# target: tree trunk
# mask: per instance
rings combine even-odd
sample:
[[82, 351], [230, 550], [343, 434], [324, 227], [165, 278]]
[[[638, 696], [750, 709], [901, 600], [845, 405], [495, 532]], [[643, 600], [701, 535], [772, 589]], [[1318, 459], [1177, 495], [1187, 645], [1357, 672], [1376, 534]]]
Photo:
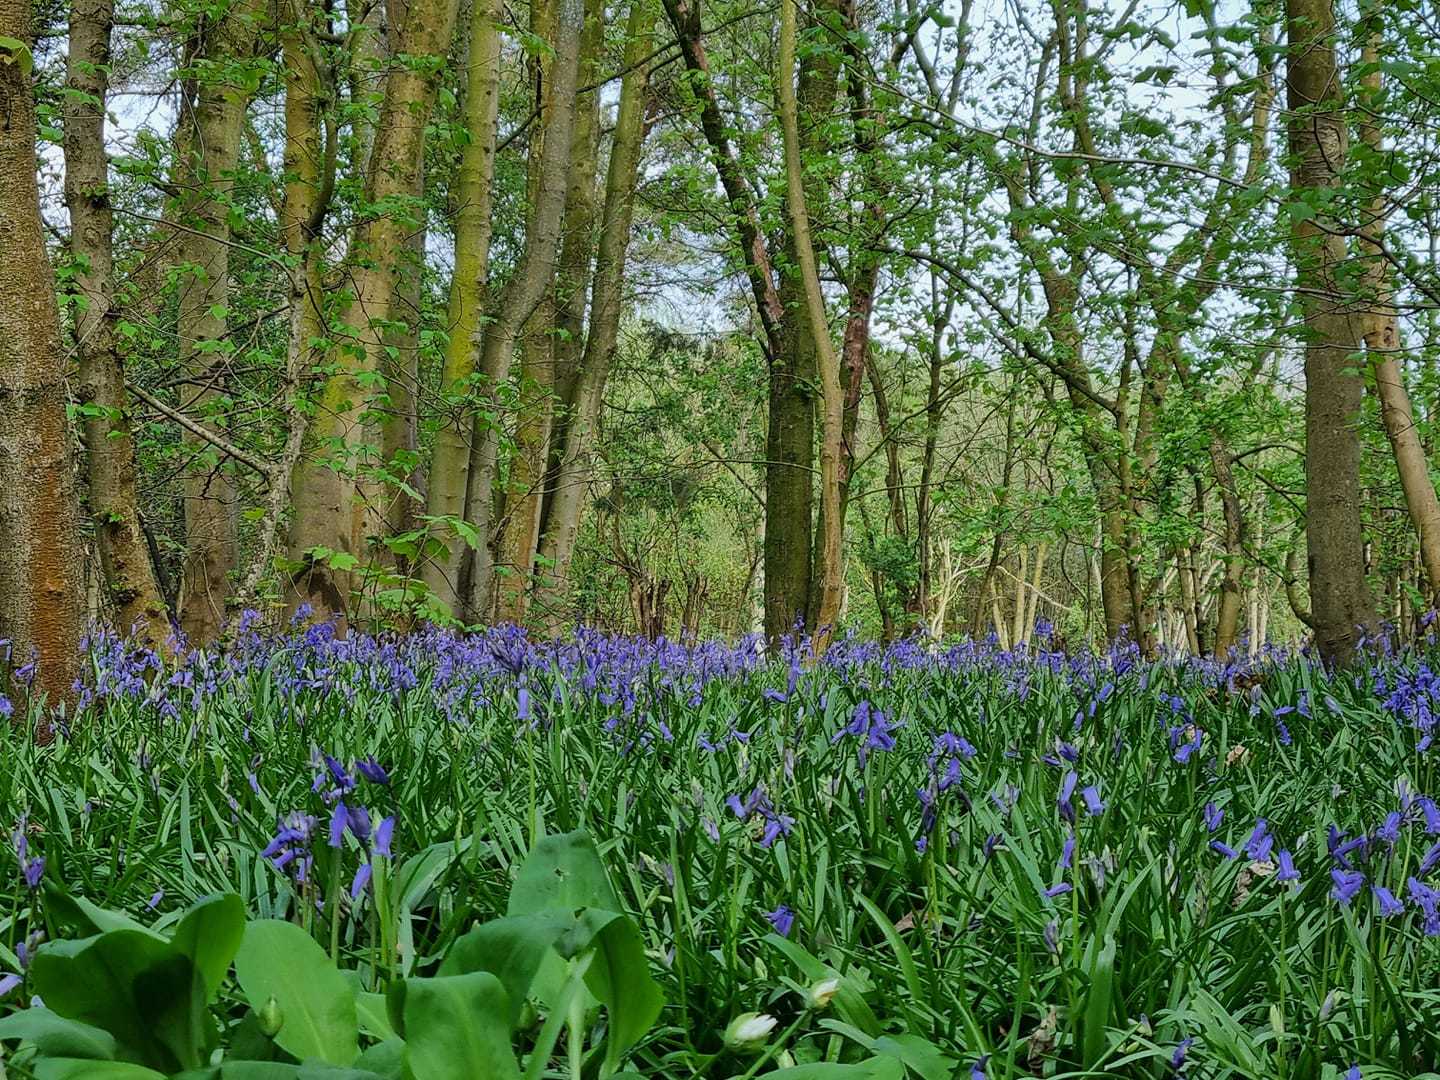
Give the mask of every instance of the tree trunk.
[[796, 40], [796, 0], [782, 0], [777, 89], [785, 151], [787, 204], [803, 288], [804, 308], [813, 342], [821, 389], [823, 416], [821, 447], [821, 533], [818, 591], [813, 627], [816, 653], [823, 652], [837, 628], [844, 588], [843, 517], [841, 502], [844, 402], [839, 363], [830, 335], [810, 227], [799, 138], [798, 111], [794, 79]]
[[1336, 273], [1348, 254], [1341, 233], [1316, 219], [1337, 182], [1337, 169], [1346, 156], [1346, 129], [1334, 46], [1335, 24], [1332, 0], [1286, 0], [1288, 55], [1287, 71], [1292, 200], [1311, 208], [1310, 215], [1296, 215], [1292, 235], [1305, 350], [1307, 536], [1311, 610], [1319, 652], [1326, 664], [1344, 666], [1352, 661], [1360, 632], [1375, 620], [1364, 568], [1364, 544], [1360, 512], [1360, 439], [1356, 426], [1364, 386], [1353, 361], [1361, 337], [1341, 295]]
[[[522, 337], [519, 416], [507, 487], [505, 517], [499, 542], [496, 585], [498, 621], [521, 623], [525, 620], [539, 539], [552, 434], [555, 428], [557, 395], [561, 388], [560, 367], [574, 368], [574, 352], [581, 340], [595, 210], [595, 184], [599, 129], [599, 96], [593, 92], [576, 106], [571, 139], [569, 177], [559, 256], [550, 295], [537, 308]], [[587, 85], [596, 81], [603, 55], [605, 21], [602, 2], [587, 0], [578, 76]]]
[[[413, 198], [425, 132], [455, 21], [457, 0], [417, 0], [409, 5], [398, 41], [406, 61], [393, 67], [388, 74], [366, 182], [365, 204], [386, 209], [360, 222], [348, 257], [353, 338], [340, 344], [335, 358], [338, 370], [327, 381], [316, 417], [315, 451], [301, 462], [292, 485], [296, 505], [290, 543], [292, 562], [302, 565], [293, 580], [294, 602], [308, 602], [317, 612], [344, 619], [353, 606], [354, 566], [365, 562], [367, 509], [357, 477], [367, 471], [376, 448], [366, 445], [371, 383], [382, 370], [387, 327], [393, 311], [403, 247], [415, 223], [406, 223], [402, 209]], [[331, 554], [314, 557], [316, 548], [345, 557], [337, 566]], [[326, 460], [326, 450], [335, 447], [338, 460]], [[428, 57], [434, 64], [417, 62]]]
[[0, 259], [0, 477], [0, 637], [9, 639], [11, 664], [39, 663], [31, 687], [52, 702], [68, 699], [81, 668], [79, 645], [83, 601], [77, 548], [78, 514], [67, 421], [64, 361], [52, 270], [45, 247], [37, 184], [36, 123], [31, 77], [30, 0], [0, 0], [0, 40], [0, 57], [0, 237], [4, 237], [5, 257]]
[[[497, 0], [475, 0], [468, 53], [465, 113], [469, 139], [463, 151], [457, 181], [454, 265], [449, 296], [448, 335], [442, 378], [444, 413], [437, 428], [428, 481], [426, 511], [431, 517], [455, 520], [464, 517], [466, 480], [470, 451], [471, 418], [468, 403], [472, 396], [482, 312], [486, 307], [492, 227], [491, 213], [500, 81], [500, 35], [496, 21], [499, 10]], [[426, 556], [420, 575], [440, 610], [461, 614], [460, 576], [469, 550], [455, 530], [444, 521], [433, 521], [429, 528], [445, 549]]]
[[[1386, 215], [1389, 204], [1384, 190], [1378, 187], [1367, 208], [1358, 243], [1364, 257], [1364, 343], [1370, 356], [1383, 424], [1393, 453], [1428, 584], [1428, 598], [1432, 608], [1440, 599], [1440, 506], [1403, 378], [1401, 341], [1390, 270], [1384, 252]], [[1376, 0], [1362, 4], [1365, 39], [1361, 60], [1364, 71], [1360, 80], [1363, 108], [1380, 108], [1382, 87], [1380, 18]], [[1367, 112], [1360, 126], [1360, 139], [1374, 154], [1376, 162], [1384, 159], [1383, 133], [1377, 117]]]
[[107, 608], [117, 628], [163, 648], [171, 633], [167, 607], [153, 568], [139, 515], [136, 481], [137, 465], [121, 359], [117, 350], [112, 211], [105, 140], [105, 123], [114, 10], [113, 0], [78, 0], [71, 6], [67, 63], [68, 94], [64, 117], [65, 197], [70, 219], [70, 253], [74, 262], [74, 288], [79, 300], [74, 320], [79, 373], [78, 397], [83, 411], [88, 477], [88, 509], [93, 520]]
[[645, 125], [644, 118], [654, 17], [646, 0], [635, 0], [630, 10], [620, 99], [607, 172], [600, 233], [590, 299], [590, 326], [577, 373], [540, 552], [546, 568], [536, 596], [553, 632], [559, 628], [559, 602], [569, 584], [569, 569], [593, 464], [593, 447], [604, 390], [613, 360], [620, 319], [624, 274]]
[[495, 517], [494, 496], [499, 444], [497, 388], [508, 379], [516, 338], [550, 287], [558, 257], [558, 244], [562, 227], [576, 105], [580, 43], [584, 20], [582, 0], [560, 0], [555, 34], [554, 57], [549, 66], [549, 87], [543, 87], [543, 147], [540, 152], [539, 181], [527, 224], [525, 248], [504, 290], [490, 311], [479, 359], [487, 399], [477, 414], [467, 477], [466, 514], [480, 538], [473, 555], [467, 590], [469, 611], [477, 619], [489, 618], [493, 596], [492, 527]]
[[[176, 183], [179, 189], [177, 255], [181, 273], [177, 328], [179, 359], [191, 391], [181, 407], [208, 425], [217, 418], [228, 392], [231, 360], [228, 337], [230, 210], [246, 107], [253, 88], [245, 80], [244, 62], [251, 57], [259, 34], [262, 11], [259, 0], [240, 0], [199, 26], [181, 102], [176, 134]], [[213, 640], [223, 627], [238, 555], [238, 489], [224, 458], [201, 436], [186, 429], [183, 437], [194, 460], [184, 482], [186, 549], [178, 610], [181, 629], [189, 641], [199, 645]]]

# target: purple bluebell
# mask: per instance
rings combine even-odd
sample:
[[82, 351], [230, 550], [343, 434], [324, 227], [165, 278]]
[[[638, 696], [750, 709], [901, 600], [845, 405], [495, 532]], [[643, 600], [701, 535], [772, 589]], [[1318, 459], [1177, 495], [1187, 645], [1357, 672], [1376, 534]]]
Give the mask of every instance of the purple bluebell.
[[350, 886], [349, 894], [352, 900], [357, 899], [370, 883], [373, 871], [372, 864], [368, 860], [359, 866]]
[[1329, 895], [1343, 905], [1348, 905], [1359, 892], [1366, 882], [1363, 874], [1357, 871], [1352, 871], [1336, 868], [1331, 871], [1333, 887]]
[[0, 975], [0, 1000], [8, 995], [21, 985], [22, 981], [21, 976], [14, 974], [8, 974], [4, 975]]
[[37, 857], [29, 860], [24, 864], [22, 873], [26, 885], [33, 890], [38, 888], [43, 877], [45, 866], [45, 858]]
[[1188, 1051], [1194, 1042], [1194, 1038], [1185, 1038], [1179, 1042], [1172, 1053], [1169, 1063], [1171, 1071], [1178, 1074], [1185, 1069]]
[[1077, 774], [1072, 771], [1066, 773], [1063, 779], [1057, 799], [1057, 809], [1062, 819], [1073, 824], [1075, 820], [1075, 810], [1072, 799], [1078, 780]]
[[1268, 860], [1274, 845], [1274, 839], [1268, 830], [1268, 822], [1263, 818], [1259, 818], [1245, 846], [1246, 853], [1252, 860], [1261, 861]]
[[378, 785], [390, 785], [391, 779], [386, 769], [378, 763], [374, 756], [369, 756], [356, 762], [356, 771], [370, 783]]
[[987, 1080], [986, 1068], [991, 1055], [986, 1054], [981, 1056], [971, 1067], [970, 1074], [970, 1080]]
[[1279, 867], [1276, 877], [1276, 881], [1283, 882], [1296, 881], [1300, 880], [1300, 875], [1294, 864], [1291, 852], [1286, 849], [1281, 849], [1277, 855]]
[[1073, 887], [1069, 882], [1061, 882], [1046, 889], [1043, 894], [1048, 899], [1053, 899], [1057, 897], [1068, 893], [1072, 891]]
[[1423, 877], [1440, 865], [1440, 841], [1438, 841], [1425, 852], [1417, 869], [1417, 876]]
[[329, 825], [329, 832], [328, 845], [333, 848], [338, 848], [342, 845], [344, 833], [348, 822], [348, 809], [343, 801], [338, 801], [333, 809]]
[[390, 858], [395, 819], [393, 815], [384, 817], [375, 829], [374, 840], [374, 850], [377, 855]]
[[1372, 890], [1379, 906], [1379, 913], [1381, 917], [1390, 917], [1403, 914], [1404, 910], [1404, 903], [1396, 898], [1390, 890], [1382, 886], [1372, 886]]
[[1076, 844], [1076, 837], [1073, 831], [1067, 835], [1063, 845], [1059, 866], [1064, 869], [1068, 869], [1072, 868], [1074, 855]]
[[1343, 1080], [1362, 1080], [1362, 1073], [1357, 1063], [1348, 1068], [1343, 1076]]
[[1100, 799], [1098, 785], [1091, 785], [1082, 789], [1081, 796], [1086, 806], [1087, 813], [1094, 817], [1100, 814], [1105, 810], [1105, 803]]
[[1217, 839], [1211, 841], [1209, 845], [1211, 849], [1225, 858], [1231, 860], [1238, 858], [1239, 852]]
[[788, 937], [794, 924], [795, 914], [787, 905], [781, 904], [774, 910], [766, 913], [765, 917], [770, 923], [776, 933], [783, 937]]
[[1205, 823], [1210, 834], [1216, 832], [1222, 824], [1224, 816], [1224, 810], [1220, 808], [1213, 802], [1206, 802], [1203, 812]]

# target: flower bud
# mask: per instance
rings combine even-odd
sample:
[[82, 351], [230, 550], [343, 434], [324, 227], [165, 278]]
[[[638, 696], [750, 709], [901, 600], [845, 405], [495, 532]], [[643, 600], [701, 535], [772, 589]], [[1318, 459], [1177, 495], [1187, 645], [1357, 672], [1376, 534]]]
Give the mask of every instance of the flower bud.
[[839, 990], [841, 983], [838, 977], [830, 977], [813, 983], [807, 990], [807, 1002], [811, 1009], [822, 1010], [826, 1008]]
[[767, 1041], [778, 1021], [771, 1015], [749, 1012], [740, 1015], [731, 1021], [725, 1032], [724, 1039], [725, 1045], [732, 1050], [756, 1051]]
[[257, 1022], [262, 1033], [269, 1038], [273, 1038], [282, 1028], [284, 1021], [282, 1011], [275, 997], [272, 994], [257, 1014]]

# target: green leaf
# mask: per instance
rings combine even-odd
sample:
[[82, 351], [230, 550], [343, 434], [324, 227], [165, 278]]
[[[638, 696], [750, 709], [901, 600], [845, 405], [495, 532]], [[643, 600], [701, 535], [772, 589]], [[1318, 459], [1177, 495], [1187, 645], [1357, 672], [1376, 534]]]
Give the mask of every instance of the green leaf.
[[89, 1059], [43, 1058], [36, 1061], [33, 1067], [36, 1080], [166, 1080], [165, 1074], [140, 1065], [122, 1062], [99, 1062]]
[[238, 895], [226, 893], [203, 898], [188, 909], [171, 936], [172, 946], [190, 958], [204, 981], [207, 1000], [211, 999], [219, 989], [242, 941], [246, 920], [244, 904]]
[[510, 894], [507, 915], [523, 915], [556, 910], [571, 912], [581, 908], [598, 908], [604, 911], [618, 911], [620, 907], [594, 842], [584, 830], [546, 836], [536, 843], [520, 869]]
[[32, 984], [49, 1007], [59, 1014], [104, 1029], [118, 1040], [117, 1057], [170, 1072], [201, 1065], [215, 1041], [214, 1023], [206, 1008], [203, 981], [189, 958], [146, 930], [116, 930], [91, 938], [46, 944], [37, 952], [31, 967]]
[[262, 920], [249, 923], [235, 960], [236, 976], [252, 1008], [261, 1009], [274, 996], [283, 1021], [273, 1040], [298, 1059], [315, 1058], [333, 1065], [351, 1065], [358, 1053], [358, 1021], [354, 990], [320, 946], [302, 928], [280, 920]]
[[550, 911], [532, 915], [510, 916], [477, 926], [455, 941], [438, 969], [438, 975], [447, 976], [482, 971], [494, 974], [502, 982], [510, 1002], [510, 1024], [512, 1028], [518, 1023], [523, 1006], [543, 959], [551, 952], [559, 938], [574, 925], [574, 918]]
[[106, 1060], [114, 1059], [117, 1043], [110, 1033], [100, 1028], [60, 1016], [49, 1008], [34, 1007], [18, 1011], [0, 1020], [0, 1040], [19, 1040], [34, 1046], [42, 1054], [48, 1056]]
[[399, 1015], [406, 1045], [404, 1058], [408, 1072], [419, 1080], [471, 1080], [482, 1077], [497, 1080], [518, 1080], [520, 1073], [510, 1046], [510, 1006], [503, 984], [489, 972], [474, 972], [462, 975], [400, 980], [391, 988], [392, 1015]]
[[590, 927], [594, 957], [586, 973], [586, 986], [607, 1008], [610, 1017], [605, 1058], [610, 1070], [618, 1065], [620, 1057], [646, 1034], [660, 1014], [664, 999], [660, 988], [651, 975], [640, 933], [633, 920], [625, 916], [591, 909], [584, 912], [580, 921], [583, 926]]

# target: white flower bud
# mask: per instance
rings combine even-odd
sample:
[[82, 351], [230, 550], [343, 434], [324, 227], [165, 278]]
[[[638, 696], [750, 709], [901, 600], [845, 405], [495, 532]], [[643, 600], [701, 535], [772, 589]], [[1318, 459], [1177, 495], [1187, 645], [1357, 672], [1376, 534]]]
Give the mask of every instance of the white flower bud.
[[777, 1019], [767, 1014], [749, 1012], [737, 1016], [727, 1027], [724, 1037], [725, 1046], [733, 1050], [756, 1050], [764, 1044], [777, 1024]]

